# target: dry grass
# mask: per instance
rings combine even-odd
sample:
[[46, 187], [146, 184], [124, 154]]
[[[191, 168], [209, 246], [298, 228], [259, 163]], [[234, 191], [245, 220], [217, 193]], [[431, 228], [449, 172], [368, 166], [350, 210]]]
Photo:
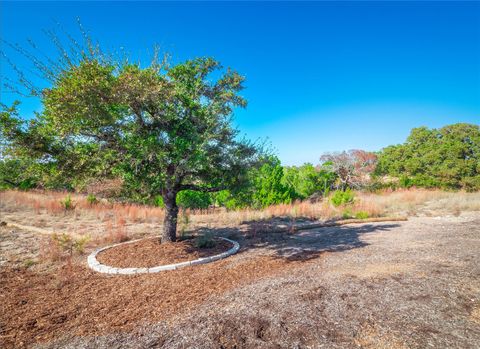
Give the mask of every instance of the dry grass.
[[461, 192], [447, 192], [439, 190], [411, 189], [406, 190], [386, 191], [378, 193], [359, 193], [360, 204], [379, 208], [384, 215], [393, 214], [406, 214], [410, 215], [418, 213], [420, 209], [428, 207], [431, 214], [440, 214], [444, 213], [457, 215], [464, 211], [480, 211], [480, 192], [473, 193]]
[[[261, 222], [277, 217], [289, 218], [291, 224], [301, 218], [321, 221], [345, 218], [345, 214], [354, 215], [359, 212], [371, 217], [419, 215], [417, 214], [432, 215], [450, 214], [456, 216], [465, 211], [480, 211], [480, 193], [448, 192], [433, 190], [411, 189], [407, 190], [385, 191], [376, 194], [357, 192], [354, 204], [347, 207], [335, 207], [327, 200], [315, 203], [306, 201], [271, 206], [263, 210], [243, 209], [233, 211], [217, 208], [202, 210], [186, 210], [179, 213], [179, 231], [183, 232], [201, 227], [234, 227], [246, 222], [256, 221], [258, 226], [252, 224], [252, 230], [262, 230]], [[162, 208], [144, 205], [113, 202], [102, 200], [94, 204], [89, 203], [85, 195], [73, 194], [71, 197], [75, 208], [68, 211], [64, 209], [61, 202], [68, 196], [66, 192], [31, 191], [29, 192], [13, 191], [0, 192], [0, 208], [7, 221], [49, 228], [53, 232], [68, 232], [73, 235], [90, 235], [95, 241], [108, 242], [120, 242], [138, 236], [158, 234], [163, 223], [164, 212]], [[28, 222], [24, 221], [25, 214], [16, 216], [16, 212], [29, 209], [33, 214]]]
[[331, 269], [332, 272], [337, 273], [344, 275], [348, 275], [357, 277], [362, 279], [366, 279], [378, 277], [383, 277], [407, 272], [413, 269], [414, 265], [410, 263], [389, 263], [383, 262], [385, 263], [368, 263], [360, 265], [354, 264], [345, 264], [340, 267]]

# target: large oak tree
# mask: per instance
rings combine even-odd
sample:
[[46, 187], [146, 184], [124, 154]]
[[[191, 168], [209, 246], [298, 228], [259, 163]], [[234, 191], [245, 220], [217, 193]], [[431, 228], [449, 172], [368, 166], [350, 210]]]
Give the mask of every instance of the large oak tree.
[[258, 161], [261, 152], [258, 146], [238, 137], [238, 132], [232, 125], [231, 118], [234, 108], [246, 106], [246, 101], [238, 94], [243, 88], [244, 77], [229, 69], [225, 70], [213, 58], [200, 58], [173, 65], [156, 60], [147, 67], [122, 61], [106, 60], [101, 55], [85, 54], [76, 61], [69, 61], [58, 69], [48, 69], [51, 86], [40, 91], [43, 109], [32, 121], [23, 121], [15, 108], [5, 109], [1, 114], [1, 135], [11, 152], [54, 165], [57, 170], [71, 177], [89, 175], [120, 175], [129, 189], [144, 197], [162, 195], [165, 206], [165, 217], [162, 241], [175, 241], [178, 210], [176, 199], [178, 193], [184, 189], [211, 192], [240, 185], [245, 176], [245, 171]]

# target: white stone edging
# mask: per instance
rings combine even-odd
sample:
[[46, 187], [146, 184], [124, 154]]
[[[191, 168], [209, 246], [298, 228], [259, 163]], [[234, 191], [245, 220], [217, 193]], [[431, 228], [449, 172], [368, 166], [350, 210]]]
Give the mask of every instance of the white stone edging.
[[97, 249], [88, 256], [87, 261], [89, 267], [96, 272], [108, 274], [120, 274], [127, 275], [151, 273], [157, 273], [162, 271], [173, 270], [188, 266], [195, 265], [205, 264], [222, 259], [234, 254], [239, 250], [240, 246], [238, 242], [220, 236], [219, 238], [233, 244], [233, 247], [223, 253], [190, 261], [158, 266], [149, 268], [144, 267], [140, 268], [123, 268], [111, 267], [100, 263], [96, 258], [97, 254], [108, 249], [121, 245], [137, 242], [144, 239], [136, 240], [120, 243]]

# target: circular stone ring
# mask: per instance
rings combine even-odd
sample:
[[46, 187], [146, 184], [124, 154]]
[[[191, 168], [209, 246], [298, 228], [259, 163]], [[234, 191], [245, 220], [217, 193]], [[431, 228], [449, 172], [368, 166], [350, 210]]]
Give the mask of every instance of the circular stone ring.
[[238, 242], [220, 236], [219, 238], [233, 244], [233, 247], [223, 253], [190, 261], [147, 268], [120, 268], [108, 266], [100, 263], [96, 258], [99, 253], [106, 250], [120, 245], [132, 243], [140, 241], [141, 239], [112, 245], [97, 249], [88, 256], [87, 261], [89, 267], [96, 272], [108, 274], [119, 274], [128, 275], [152, 273], [157, 273], [163, 271], [173, 270], [189, 266], [205, 264], [222, 259], [234, 254], [239, 250], [240, 246]]

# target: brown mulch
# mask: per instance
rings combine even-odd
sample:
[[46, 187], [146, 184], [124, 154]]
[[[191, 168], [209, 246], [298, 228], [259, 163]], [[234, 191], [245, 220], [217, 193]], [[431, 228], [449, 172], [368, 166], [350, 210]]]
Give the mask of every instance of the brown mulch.
[[143, 267], [148, 268], [157, 266], [189, 261], [222, 253], [232, 247], [232, 244], [224, 240], [219, 239], [215, 239], [215, 246], [207, 248], [198, 248], [195, 244], [195, 239], [190, 239], [172, 243], [165, 243], [161, 244], [159, 238], [150, 238], [131, 243], [124, 244], [105, 250], [97, 255], [97, 260], [101, 263], [108, 266], [124, 268], [137, 267]]
[[148, 274], [132, 276], [107, 276], [90, 271], [87, 267], [74, 264], [66, 264], [55, 272], [45, 273], [24, 269], [0, 268], [0, 347], [5, 348], [27, 347], [35, 343], [46, 342], [66, 336], [99, 335], [128, 330], [140, 325], [166, 320], [173, 321], [175, 316], [183, 314], [212, 296], [221, 294], [262, 277], [284, 273], [302, 262], [292, 263], [282, 259], [267, 257], [258, 257], [243, 261], [232, 262], [233, 258], [208, 264], [155, 274]]

